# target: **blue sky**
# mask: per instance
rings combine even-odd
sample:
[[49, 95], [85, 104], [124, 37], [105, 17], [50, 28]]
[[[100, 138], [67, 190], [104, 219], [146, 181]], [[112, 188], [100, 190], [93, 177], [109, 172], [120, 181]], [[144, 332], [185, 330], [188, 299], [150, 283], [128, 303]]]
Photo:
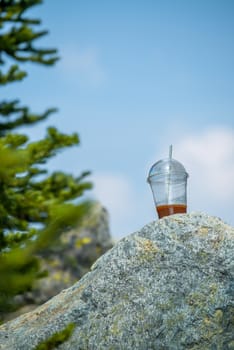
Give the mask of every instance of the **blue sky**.
[[59, 108], [59, 112], [46, 122], [35, 128], [25, 130], [34, 140], [44, 135], [46, 126], [55, 125], [64, 132], [79, 132], [82, 146], [63, 152], [50, 163], [50, 169], [60, 169], [77, 174], [86, 169], [92, 170], [91, 180], [95, 183], [92, 195], [100, 200], [110, 213], [111, 232], [116, 239], [131, 233], [156, 218], [152, 196], [146, 180], [150, 166], [158, 160], [167, 156], [169, 144], [174, 144], [174, 158], [183, 163], [190, 176], [188, 182], [188, 211], [201, 210], [220, 217], [229, 224], [234, 224], [233, 208], [234, 204], [234, 133], [233, 129], [234, 111], [234, 21], [234, 2], [230, 0], [154, 0], [135, 1], [129, 0], [109, 1], [101, 0], [69, 1], [61, 0], [56, 2], [47, 0], [42, 6], [35, 7], [31, 14], [42, 19], [42, 26], [51, 33], [37, 44], [58, 47], [61, 58], [56, 67], [48, 68], [27, 66], [29, 77], [23, 82], [4, 89], [7, 97], [18, 97], [35, 111], [39, 112], [48, 107], [55, 106]]

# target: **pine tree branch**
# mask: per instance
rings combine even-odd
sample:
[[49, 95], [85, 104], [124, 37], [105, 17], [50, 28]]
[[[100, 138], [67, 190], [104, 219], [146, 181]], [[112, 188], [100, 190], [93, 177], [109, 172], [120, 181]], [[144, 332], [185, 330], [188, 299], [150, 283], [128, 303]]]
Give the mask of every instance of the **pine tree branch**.
[[12, 65], [4, 75], [0, 70], [0, 85], [5, 85], [9, 83], [22, 80], [23, 78], [27, 76], [27, 74], [25, 71], [21, 71], [17, 65]]
[[[32, 43], [37, 39], [49, 33], [46, 31], [34, 32], [29, 26], [23, 25], [18, 28], [14, 27], [8, 32], [0, 36], [0, 45], [1, 61], [0, 63], [4, 63], [2, 56], [3, 53], [11, 57], [16, 60], [21, 62], [25, 62], [29, 61], [43, 64], [47, 65], [51, 65], [55, 63], [59, 59], [57, 55], [57, 49], [41, 49], [33, 47]], [[23, 52], [26, 55], [22, 55]], [[46, 56], [50, 56], [49, 58]]]
[[[12, 130], [23, 125], [31, 125], [47, 119], [49, 115], [56, 112], [58, 110], [55, 108], [51, 108], [47, 110], [42, 114], [40, 115], [29, 112], [29, 108], [27, 107], [18, 107], [19, 101], [17, 100], [13, 100], [15, 101], [7, 102], [3, 101], [5, 102], [0, 103], [0, 118], [1, 116], [5, 119], [8, 119], [4, 122], [0, 122], [0, 136], [5, 134], [11, 130]], [[9, 120], [14, 116], [14, 120]]]
[[20, 23], [25, 24], [38, 25], [42, 22], [40, 20], [36, 19], [29, 19], [20, 17], [12, 18], [8, 18], [7, 16], [5, 17], [1, 17], [0, 19], [0, 23], [8, 22], [11, 23]]
[[45, 164], [46, 160], [56, 155], [58, 151], [65, 147], [68, 147], [79, 144], [80, 141], [78, 136], [76, 133], [69, 135], [61, 133], [54, 127], [49, 127], [47, 130], [47, 136], [42, 140], [28, 144], [27, 148], [27, 152], [29, 152], [29, 157], [31, 161], [31, 164]]
[[8, 18], [12, 18], [12, 17], [16, 16], [19, 18], [21, 18], [22, 14], [27, 10], [32, 7], [37, 5], [42, 4], [42, 0], [23, 0], [19, 1], [11, 0], [1, 0], [1, 13], [6, 13]]

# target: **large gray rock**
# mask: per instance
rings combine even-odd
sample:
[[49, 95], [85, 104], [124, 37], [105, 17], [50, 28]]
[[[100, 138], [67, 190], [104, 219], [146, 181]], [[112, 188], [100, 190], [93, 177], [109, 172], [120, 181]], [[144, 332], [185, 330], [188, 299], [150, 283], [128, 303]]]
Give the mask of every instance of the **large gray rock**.
[[0, 327], [0, 349], [15, 350], [25, 350], [34, 349], [37, 344], [64, 328], [68, 323], [73, 322], [76, 326], [72, 336], [57, 348], [65, 350], [75, 349], [86, 350], [138, 350], [171, 350], [178, 349], [209, 350], [234, 349], [233, 326], [233, 242], [234, 230], [217, 218], [198, 213], [194, 213], [165, 217], [146, 226], [138, 232], [123, 239], [113, 248], [101, 257], [93, 266], [91, 271], [72, 287], [62, 292], [45, 304], [33, 311], [5, 324]]
[[109, 216], [107, 211], [97, 201], [93, 206], [91, 212], [82, 225], [63, 234], [55, 247], [54, 245], [44, 252], [41, 258], [42, 270], [48, 271], [48, 276], [37, 280], [32, 290], [26, 292], [15, 297], [15, 303], [21, 307], [14, 312], [8, 313], [4, 315], [0, 313], [1, 318], [5, 321], [10, 320], [24, 313], [34, 309], [62, 291], [62, 290], [71, 286], [86, 273], [90, 270], [91, 265], [102, 255], [108, 250], [113, 247], [113, 241], [110, 233], [109, 224]]

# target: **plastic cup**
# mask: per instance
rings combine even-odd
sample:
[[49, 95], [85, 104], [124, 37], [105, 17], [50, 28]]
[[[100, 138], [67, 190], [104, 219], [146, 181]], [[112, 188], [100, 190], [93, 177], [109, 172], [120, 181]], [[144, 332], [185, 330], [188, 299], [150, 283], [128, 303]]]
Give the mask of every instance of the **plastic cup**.
[[150, 169], [147, 181], [150, 184], [153, 195], [154, 201], [159, 218], [170, 215], [178, 213], [187, 213], [187, 182], [188, 174], [182, 164], [176, 160], [172, 158], [172, 147], [170, 145], [169, 158], [161, 160], [155, 163]]

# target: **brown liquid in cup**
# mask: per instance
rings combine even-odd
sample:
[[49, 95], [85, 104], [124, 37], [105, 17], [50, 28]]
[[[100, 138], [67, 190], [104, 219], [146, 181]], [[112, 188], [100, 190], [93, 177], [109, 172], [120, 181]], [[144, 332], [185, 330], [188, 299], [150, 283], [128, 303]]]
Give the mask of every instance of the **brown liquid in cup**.
[[182, 213], [186, 213], [187, 209], [187, 206], [183, 204], [171, 204], [167, 205], [161, 205], [156, 207], [158, 214], [159, 218], [161, 218], [165, 216], [168, 216], [173, 214]]

